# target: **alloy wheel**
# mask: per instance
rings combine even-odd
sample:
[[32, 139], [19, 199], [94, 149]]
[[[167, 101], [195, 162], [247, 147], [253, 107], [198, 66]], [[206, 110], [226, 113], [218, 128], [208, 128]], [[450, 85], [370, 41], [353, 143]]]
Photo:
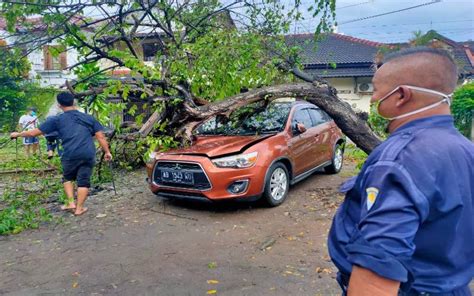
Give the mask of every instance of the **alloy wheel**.
[[343, 158], [343, 152], [341, 148], [339, 147], [338, 147], [335, 152], [334, 161], [333, 161], [335, 169], [338, 170], [340, 170], [342, 166]]
[[275, 169], [271, 176], [270, 183], [270, 191], [272, 196], [274, 200], [278, 201], [284, 198], [286, 191], [288, 182], [286, 173], [285, 172], [282, 168], [279, 168]]

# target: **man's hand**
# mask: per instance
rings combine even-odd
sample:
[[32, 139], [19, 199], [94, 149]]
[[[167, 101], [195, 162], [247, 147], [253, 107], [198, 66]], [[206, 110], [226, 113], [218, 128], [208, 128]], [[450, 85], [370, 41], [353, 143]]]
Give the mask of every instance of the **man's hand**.
[[12, 132], [10, 135], [11, 138], [14, 139], [20, 137], [34, 137], [38, 136], [42, 134], [41, 130], [40, 130], [37, 128], [35, 128], [35, 129], [27, 131], [17, 132]]
[[108, 153], [105, 153], [104, 157], [106, 161], [111, 161], [113, 158], [111, 153], [110, 152], [106, 152]]
[[367, 269], [354, 265], [351, 273], [347, 296], [370, 296], [374, 295], [383, 296], [394, 296], [398, 295], [399, 285], [400, 287], [400, 282], [384, 278], [373, 272]]
[[10, 135], [10, 137], [11, 139], [15, 139], [19, 137], [20, 137], [21, 134], [18, 132], [12, 132]]
[[103, 132], [101, 131], [99, 131], [95, 133], [95, 136], [104, 152], [105, 152], [104, 157], [106, 161], [111, 161], [112, 159], [112, 154], [110, 153], [110, 149], [107, 141]]

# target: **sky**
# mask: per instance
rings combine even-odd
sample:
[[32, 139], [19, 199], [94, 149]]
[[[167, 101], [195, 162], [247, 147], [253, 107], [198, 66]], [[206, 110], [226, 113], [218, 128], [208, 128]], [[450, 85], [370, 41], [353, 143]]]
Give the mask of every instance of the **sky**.
[[[338, 23], [338, 32], [352, 36], [385, 43], [405, 42], [414, 36], [413, 32], [420, 30], [424, 32], [433, 29], [445, 36], [456, 41], [463, 41], [474, 40], [474, 0], [336, 0], [336, 19]], [[303, 6], [301, 11], [306, 19], [298, 22], [291, 29], [292, 33], [301, 33], [314, 32], [318, 21], [305, 11], [307, 7], [314, 4], [315, 0], [301, 0]], [[99, 11], [85, 11], [91, 17], [98, 17], [103, 14]], [[279, 0], [287, 7], [291, 7], [295, 0]], [[235, 2], [235, 0], [220, 0], [224, 4]], [[372, 16], [385, 13], [389, 14], [377, 17]], [[357, 19], [369, 17], [366, 21]], [[398, 13], [393, 11], [407, 9]]]
[[[433, 29], [445, 36], [456, 41], [463, 41], [474, 40], [474, 0], [394, 0], [336, 0], [336, 17], [338, 24], [338, 33], [385, 43], [398, 42], [403, 42], [413, 37], [413, 32], [419, 30], [423, 32]], [[316, 20], [310, 18], [300, 22], [292, 29], [296, 32], [300, 33], [314, 30]], [[364, 20], [357, 19], [400, 10], [407, 8], [406, 10]], [[306, 5], [310, 5], [315, 0], [301, 0]], [[432, 2], [431, 4], [415, 8], [411, 7]], [[295, 0], [282, 0], [290, 2]]]

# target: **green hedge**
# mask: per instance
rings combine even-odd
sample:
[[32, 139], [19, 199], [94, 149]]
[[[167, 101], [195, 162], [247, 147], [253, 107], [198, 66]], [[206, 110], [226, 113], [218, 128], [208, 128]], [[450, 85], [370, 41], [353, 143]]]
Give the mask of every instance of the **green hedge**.
[[28, 83], [24, 83], [19, 85], [2, 85], [0, 88], [0, 129], [6, 132], [14, 130], [16, 127], [20, 116], [24, 114], [29, 106], [37, 107], [37, 113], [44, 118], [52, 104], [53, 104], [58, 90], [51, 88], [41, 88]]
[[471, 139], [472, 124], [474, 111], [474, 83], [472, 82], [462, 86], [455, 91], [453, 97], [453, 102], [451, 106], [451, 109], [457, 129], [465, 136], [470, 139]]

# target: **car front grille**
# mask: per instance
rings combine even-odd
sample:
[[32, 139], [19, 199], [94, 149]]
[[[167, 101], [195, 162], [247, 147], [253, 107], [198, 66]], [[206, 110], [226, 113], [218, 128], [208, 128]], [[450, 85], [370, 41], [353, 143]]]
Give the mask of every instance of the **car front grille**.
[[164, 189], [160, 189], [156, 194], [167, 198], [180, 198], [191, 199], [195, 200], [208, 201], [207, 197], [204, 194], [196, 192], [186, 192], [176, 191]]
[[[175, 188], [180, 188], [198, 190], [203, 191], [208, 190], [212, 188], [211, 184], [207, 176], [200, 165], [195, 163], [159, 161], [155, 166], [153, 176], [153, 180], [157, 185]], [[161, 179], [163, 169], [174, 171], [178, 171], [184, 173], [191, 173], [193, 176], [194, 184], [187, 184], [177, 183], [165, 181]]]

